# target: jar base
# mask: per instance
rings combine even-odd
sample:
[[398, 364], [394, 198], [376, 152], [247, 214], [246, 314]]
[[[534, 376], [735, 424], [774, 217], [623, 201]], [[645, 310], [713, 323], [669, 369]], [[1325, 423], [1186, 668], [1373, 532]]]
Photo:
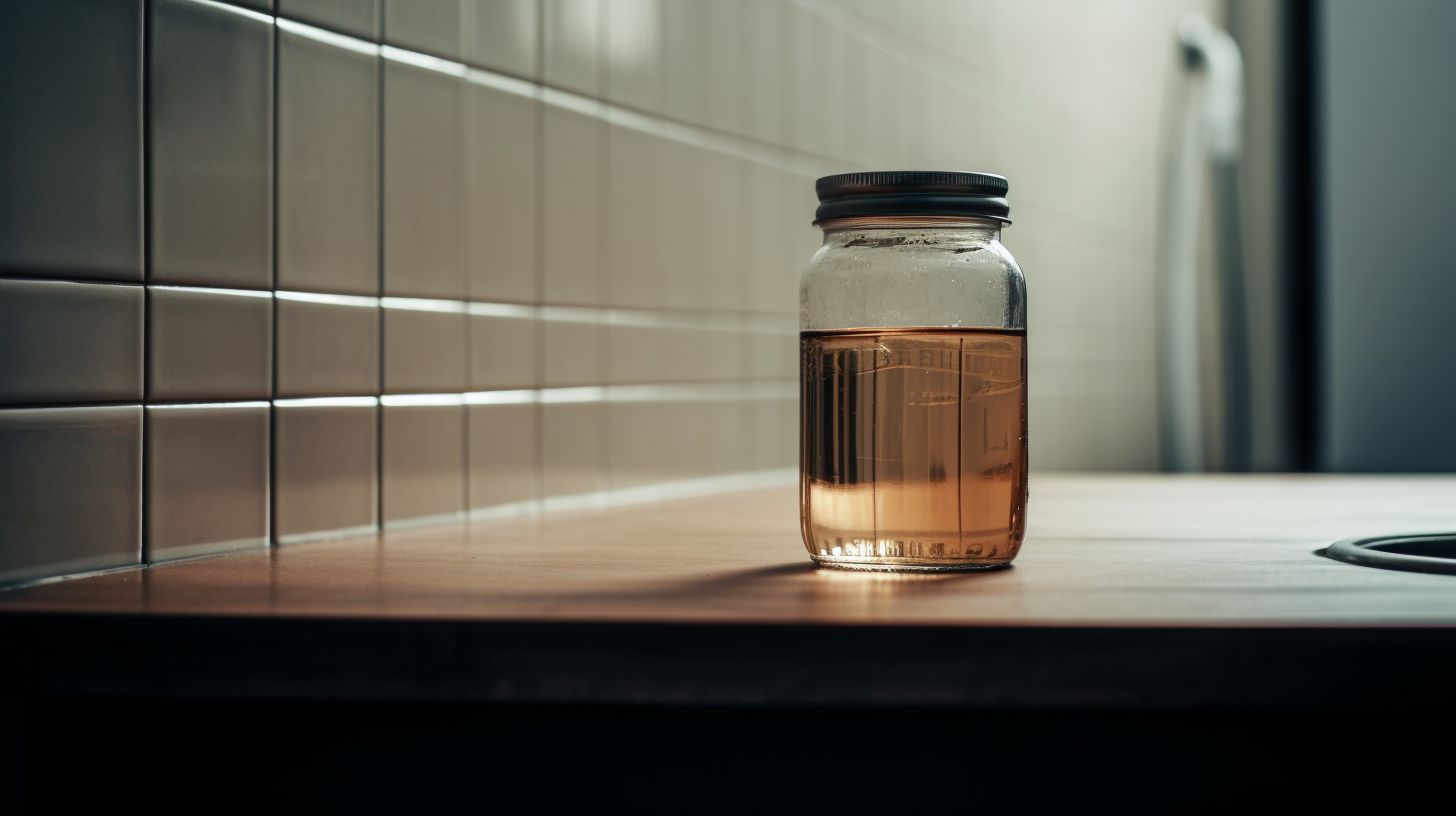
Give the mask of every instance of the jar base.
[[817, 566], [832, 569], [865, 572], [922, 573], [983, 572], [1008, 568], [1013, 564], [1010, 560], [999, 562], [931, 562], [906, 559], [887, 560], [852, 556], [824, 556], [810, 553], [810, 557]]

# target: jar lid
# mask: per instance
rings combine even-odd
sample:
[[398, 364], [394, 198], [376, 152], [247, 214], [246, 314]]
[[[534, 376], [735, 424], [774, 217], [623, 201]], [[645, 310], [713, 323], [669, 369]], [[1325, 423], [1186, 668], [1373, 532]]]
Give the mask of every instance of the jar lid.
[[967, 215], [1008, 221], [1009, 205], [1006, 199], [1009, 183], [1005, 177], [989, 173], [930, 171], [885, 171], [847, 173], [822, 177], [815, 183], [819, 203], [815, 223], [836, 219], [869, 216], [944, 216]]

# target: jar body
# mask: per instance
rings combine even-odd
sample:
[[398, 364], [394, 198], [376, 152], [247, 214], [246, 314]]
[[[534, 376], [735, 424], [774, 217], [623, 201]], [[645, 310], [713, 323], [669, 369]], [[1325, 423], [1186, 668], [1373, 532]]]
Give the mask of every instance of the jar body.
[[986, 219], [876, 218], [825, 222], [825, 241], [805, 270], [801, 285], [801, 527], [809, 556], [822, 565], [852, 569], [930, 571], [986, 569], [1010, 564], [1024, 537], [1027, 484], [1025, 285], [1021, 271], [999, 240], [1000, 223]]

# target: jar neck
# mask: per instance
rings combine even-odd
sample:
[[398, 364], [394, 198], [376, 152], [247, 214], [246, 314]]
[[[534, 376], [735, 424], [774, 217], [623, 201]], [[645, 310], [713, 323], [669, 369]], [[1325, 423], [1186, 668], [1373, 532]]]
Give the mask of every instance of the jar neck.
[[816, 224], [823, 230], [825, 243], [833, 243], [852, 233], [861, 233], [869, 231], [883, 231], [889, 234], [934, 231], [948, 236], [953, 235], [960, 241], [981, 243], [1000, 240], [1002, 227], [1008, 222], [990, 218], [935, 216], [864, 216], [823, 221]]

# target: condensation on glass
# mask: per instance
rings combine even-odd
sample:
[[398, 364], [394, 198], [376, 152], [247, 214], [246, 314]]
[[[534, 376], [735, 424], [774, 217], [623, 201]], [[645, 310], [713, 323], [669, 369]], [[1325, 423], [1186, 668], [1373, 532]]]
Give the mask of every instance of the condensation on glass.
[[819, 179], [817, 225], [824, 229], [824, 243], [804, 271], [801, 287], [801, 517], [804, 542], [816, 563], [839, 568], [899, 571], [975, 570], [1006, 566], [1016, 556], [1024, 536], [1027, 495], [1026, 303], [1023, 273], [999, 239], [1008, 214], [1005, 178], [981, 173], [888, 172], [847, 174]]

